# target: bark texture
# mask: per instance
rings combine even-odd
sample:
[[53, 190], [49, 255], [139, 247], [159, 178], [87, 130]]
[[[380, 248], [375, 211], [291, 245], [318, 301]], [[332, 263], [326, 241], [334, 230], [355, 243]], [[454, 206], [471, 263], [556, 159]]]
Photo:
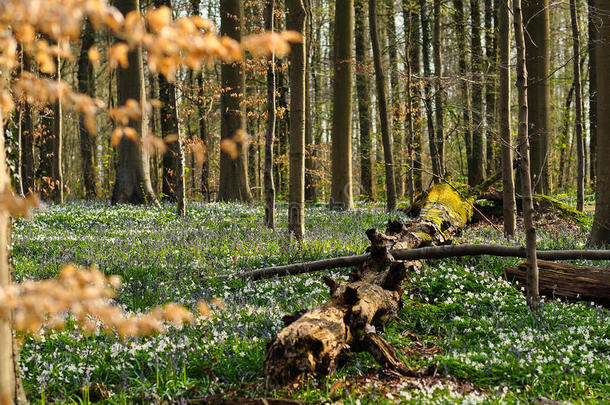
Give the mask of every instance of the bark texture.
[[582, 97], [580, 63], [580, 45], [578, 19], [575, 0], [570, 0], [570, 10], [573, 46], [573, 65], [575, 104], [575, 136], [577, 144], [577, 210], [582, 211], [584, 207], [585, 166], [585, 143], [583, 133], [583, 124]]
[[[265, 219], [265, 223], [268, 227], [273, 229], [275, 224], [274, 212], [275, 198], [275, 191], [273, 175], [273, 148], [276, 117], [275, 88], [275, 55], [272, 54], [268, 62], [267, 73], [267, 119], [265, 137], [264, 179]], [[275, 5], [274, 0], [267, 0], [265, 4], [264, 14], [265, 24], [265, 29], [272, 32], [274, 28], [274, 23], [273, 18]]]

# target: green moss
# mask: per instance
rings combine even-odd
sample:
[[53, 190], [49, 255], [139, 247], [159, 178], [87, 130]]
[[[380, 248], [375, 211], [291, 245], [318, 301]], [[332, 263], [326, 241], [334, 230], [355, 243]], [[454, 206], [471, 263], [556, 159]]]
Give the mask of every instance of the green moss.
[[543, 209], [550, 209], [559, 214], [560, 217], [568, 220], [572, 220], [579, 225], [584, 226], [590, 225], [591, 219], [586, 214], [555, 198], [544, 195], [536, 194], [532, 197], [539, 203]]
[[[464, 197], [454, 190], [451, 185], [444, 183], [433, 185], [429, 191], [424, 205], [433, 204], [440, 204], [446, 207], [448, 213], [461, 223], [466, 224], [472, 215], [472, 207]], [[431, 221], [440, 226], [442, 222], [441, 215], [444, 213], [438, 209], [430, 209], [426, 214], [426, 219]]]

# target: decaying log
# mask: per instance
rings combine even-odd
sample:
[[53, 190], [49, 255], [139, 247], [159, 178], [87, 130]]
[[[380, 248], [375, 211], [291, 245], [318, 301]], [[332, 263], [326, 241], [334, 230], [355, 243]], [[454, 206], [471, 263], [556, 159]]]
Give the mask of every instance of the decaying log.
[[[543, 261], [539, 261], [539, 286], [540, 294], [550, 297], [558, 297], [588, 301], [592, 301], [610, 308], [610, 268], [606, 268], [587, 266], [577, 266], [566, 264]], [[505, 274], [508, 279], [513, 279], [521, 284], [525, 283], [526, 271], [526, 265], [523, 263], [517, 267], [505, 268]]]
[[[514, 257], [525, 258], [525, 248], [514, 246], [471, 244], [434, 246], [412, 249], [390, 250], [390, 254], [397, 260], [412, 261], [416, 260], [439, 259], [454, 257], [489, 255], [505, 257]], [[330, 269], [350, 267], [360, 265], [370, 258], [370, 253], [358, 255], [337, 257], [302, 263], [298, 263], [281, 266], [275, 266], [219, 277], [210, 277], [218, 279], [238, 278], [252, 280], [260, 280], [283, 276], [295, 275]], [[610, 260], [610, 250], [589, 250], [537, 250], [537, 258], [541, 260]]]
[[336, 366], [339, 355], [353, 351], [368, 351], [384, 366], [403, 373], [409, 372], [394, 350], [376, 331], [383, 328], [385, 324], [396, 316], [402, 293], [402, 283], [407, 275], [407, 263], [395, 261], [390, 249], [410, 249], [432, 245], [449, 243], [453, 234], [463, 228], [472, 215], [471, 201], [467, 201], [448, 184], [437, 184], [428, 192], [419, 214], [415, 220], [406, 224], [398, 221], [389, 222], [385, 235], [374, 230], [367, 230], [367, 236], [371, 242], [369, 253], [362, 265], [352, 272], [347, 282], [334, 280], [326, 276], [323, 281], [330, 287], [331, 297], [329, 301], [300, 315], [296, 314], [285, 318], [286, 326], [268, 346], [263, 366], [267, 381], [272, 384], [281, 384], [308, 373], [330, 374]]

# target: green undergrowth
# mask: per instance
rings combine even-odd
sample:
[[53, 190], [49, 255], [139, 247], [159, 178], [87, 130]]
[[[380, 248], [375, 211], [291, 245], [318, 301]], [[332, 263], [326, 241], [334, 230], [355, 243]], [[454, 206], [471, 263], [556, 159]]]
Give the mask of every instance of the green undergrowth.
[[[169, 205], [158, 208], [75, 203], [39, 211], [32, 220], [15, 223], [13, 255], [17, 280], [53, 278], [65, 262], [96, 267], [108, 274], [120, 274], [125, 284], [115, 301], [125, 309], [138, 312], [171, 300], [193, 308], [200, 299], [212, 302], [213, 316], [167, 334], [122, 341], [113, 335], [84, 336], [75, 326], [34, 339], [26, 337], [21, 356], [21, 371], [29, 398], [35, 403], [183, 403], [190, 398], [205, 403], [210, 397], [291, 397], [310, 403], [377, 404], [392, 403], [518, 403], [544, 398], [582, 403], [610, 402], [610, 317], [608, 311], [587, 303], [548, 302], [535, 314], [526, 307], [522, 293], [501, 277], [504, 266], [517, 264], [517, 260], [489, 257], [432, 261], [409, 277], [398, 319], [388, 325], [382, 335], [395, 346], [411, 369], [425, 371], [421, 378], [402, 378], [382, 373], [369, 354], [355, 354], [330, 377], [313, 377], [275, 391], [268, 390], [261, 374], [265, 345], [282, 327], [281, 315], [325, 302], [329, 294], [318, 273], [256, 282], [220, 281], [211, 277], [260, 267], [364, 252], [368, 245], [364, 231], [372, 227], [383, 228], [389, 217], [381, 207], [362, 207], [351, 212], [330, 212], [322, 206], [308, 206], [306, 239], [299, 246], [287, 236], [286, 205], [278, 206], [277, 231], [265, 228], [263, 207], [234, 204], [197, 204], [189, 207], [186, 220], [177, 218]], [[556, 229], [539, 229], [541, 248], [581, 248], [586, 237]], [[506, 243], [496, 229], [480, 227], [465, 232], [458, 241], [489, 243]], [[348, 269], [329, 272], [335, 278], [347, 278]]]

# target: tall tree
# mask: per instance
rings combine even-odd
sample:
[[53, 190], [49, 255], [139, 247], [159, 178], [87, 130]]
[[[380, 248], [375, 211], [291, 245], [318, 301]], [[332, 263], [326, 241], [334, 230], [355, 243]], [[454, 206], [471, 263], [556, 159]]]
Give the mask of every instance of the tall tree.
[[395, 177], [395, 186], [397, 198], [401, 198], [404, 194], [404, 184], [402, 180], [402, 174], [404, 166], [404, 133], [402, 129], [401, 112], [401, 89], [398, 68], [398, 41], [397, 37], [395, 7], [394, 0], [387, 0], [387, 25], [388, 51], [390, 75], [390, 98], [391, 128], [394, 143], [393, 150], [394, 171]]
[[[117, 146], [118, 162], [115, 181], [111, 199], [112, 203], [133, 203], [137, 204], [148, 203], [157, 203], [153, 192], [150, 177], [149, 155], [139, 143], [124, 135]], [[138, 46], [128, 54], [128, 61], [129, 65], [125, 68], [119, 68], [117, 74], [118, 104], [123, 105], [129, 99], [138, 100], [141, 104], [146, 101], [143, 69], [142, 48]], [[116, 0], [115, 5], [123, 15], [139, 9], [139, 0]], [[147, 119], [144, 112], [140, 121], [130, 123], [140, 136], [147, 133]]]
[[413, 201], [415, 196], [415, 175], [414, 166], [415, 162], [414, 151], [415, 132], [414, 113], [415, 113], [413, 91], [413, 66], [418, 58], [413, 58], [413, 42], [418, 40], [413, 36], [414, 30], [413, 23], [417, 16], [413, 10], [413, 3], [408, 0], [403, 0], [402, 4], [403, 18], [406, 28], [405, 52], [406, 80], [406, 98], [405, 103], [406, 109], [407, 149], [407, 156], [408, 172], [405, 178], [405, 190], [410, 201]]
[[355, 28], [354, 32], [355, 42], [356, 70], [356, 87], [358, 103], [360, 143], [360, 160], [361, 178], [360, 182], [361, 188], [360, 194], [366, 198], [374, 199], [373, 188], [372, 139], [372, 111], [370, 74], [367, 71], [367, 50], [365, 37], [366, 31], [366, 10], [367, 4], [366, 0], [355, 0]]
[[[23, 192], [27, 194], [35, 191], [35, 171], [34, 148], [34, 136], [33, 109], [25, 99], [20, 106], [21, 112], [20, 116], [21, 134], [21, 148], [22, 152], [21, 163], [21, 172], [23, 187]], [[30, 57], [26, 52], [22, 52], [22, 67], [23, 71], [27, 72], [31, 71], [31, 62]]]
[[[221, 141], [234, 143], [237, 156], [231, 156], [226, 149], [221, 148], [220, 158], [219, 201], [252, 201], [248, 179], [247, 168], [247, 137], [243, 131], [245, 126], [244, 122], [245, 116], [243, 109], [243, 103], [245, 88], [245, 77], [243, 60], [230, 63], [223, 63], [221, 67]], [[220, 0], [220, 6], [221, 26], [220, 33], [237, 41], [241, 40], [243, 29], [243, 2], [239, 0]]]
[[442, 49], [441, 26], [441, 0], [434, 0], [433, 10], [434, 16], [433, 41], [433, 56], [435, 75], [435, 106], [436, 132], [434, 144], [431, 144], [431, 155], [434, 165], [436, 161], [437, 175], [444, 176], [445, 172], [444, 139], [444, 124], [442, 74]]
[[[268, 61], [267, 74], [267, 117], [265, 137], [264, 179], [265, 219], [265, 224], [269, 227], [273, 229], [275, 224], [274, 216], [275, 210], [275, 191], [273, 175], [273, 146], [275, 130], [276, 114], [275, 91], [275, 56], [273, 53]], [[275, 0], [268, 0], [265, 2], [264, 17], [265, 30], [270, 31], [274, 31], [274, 18]]]
[[532, 308], [536, 307], [539, 297], [538, 278], [539, 280], [536, 252], [536, 232], [533, 221], [533, 204], [529, 156], [528, 119], [528, 75], [526, 65], [526, 59], [523, 18], [521, 6], [521, 0], [513, 0], [514, 27], [517, 50], [517, 81], [519, 108], [519, 122], [518, 133], [521, 157], [520, 166], [521, 187], [524, 225], [524, 230], [526, 237], [526, 253], [527, 269], [526, 273], [527, 285], [527, 303]]
[[[460, 76], [460, 88], [462, 104], [462, 115], [460, 119], [464, 132], [464, 139], [466, 152], [468, 184], [474, 185], [474, 163], [472, 149], [473, 136], [472, 129], [472, 109], [470, 93], [469, 76], [465, 52], [458, 52], [458, 65]], [[466, 36], [467, 32], [465, 24], [464, 7], [463, 0], [453, 0], [456, 37], [456, 41], [458, 49], [466, 49]]]
[[333, 76], [333, 104], [331, 162], [331, 191], [329, 207], [333, 209], [353, 209], [352, 172], [352, 150], [351, 133], [352, 121], [351, 117], [352, 111], [352, 50], [354, 19], [353, 14], [354, 4], [352, 0], [336, 0], [335, 18]]
[[497, 8], [497, 0], [484, 0], [485, 10], [484, 14], [485, 30], [485, 54], [486, 60], [485, 73], [487, 78], [485, 81], [485, 91], [486, 147], [486, 172], [489, 177], [497, 171], [496, 158], [496, 137], [495, 133], [496, 98], [496, 84], [497, 48], [495, 31], [497, 27], [493, 24], [496, 20]]
[[582, 97], [580, 67], [580, 44], [578, 22], [575, 0], [570, 0], [570, 11], [573, 42], [573, 66], [575, 102], [575, 134], [577, 145], [577, 209], [582, 211], [584, 207], [584, 193], [585, 171], [585, 158], [582, 116]]
[[[600, 158], [596, 162], [596, 195], [595, 214], [590, 239], [591, 244], [597, 246], [610, 244], [610, 165]], [[597, 125], [598, 133], [596, 147], [596, 152], [599, 157], [610, 157], [610, 75], [600, 74], [597, 78]], [[610, 0], [596, 0], [596, 8], [600, 22], [596, 38], [596, 68], [598, 72], [606, 72], [610, 67], [610, 49], [607, 45], [610, 41]]]
[[[290, 91], [291, 95], [290, 104], [290, 175], [289, 198], [289, 230], [298, 240], [302, 239], [305, 229], [305, 90], [306, 74], [305, 35], [301, 42], [291, 44], [290, 61]], [[288, 11], [286, 28], [304, 34], [306, 15], [303, 0], [287, 0]]]
[[[95, 79], [93, 66], [89, 59], [88, 54], [89, 49], [93, 46], [95, 38], [95, 32], [88, 19], [83, 28], [81, 38], [81, 48], [78, 61], [77, 79], [79, 92], [94, 97], [95, 95]], [[80, 116], [79, 125], [80, 151], [81, 153], [81, 167], [83, 179], [84, 191], [85, 198], [93, 198], [96, 196], [95, 177], [95, 144], [94, 139], [85, 127], [84, 118]]]
[[529, 122], [530, 127], [532, 180], [535, 193], [551, 194], [551, 183], [549, 165], [550, 160], [549, 151], [550, 133], [551, 129], [550, 122], [550, 109], [551, 103], [549, 74], [550, 76], [550, 25], [549, 0], [524, 0], [523, 7], [523, 18], [528, 35], [526, 37], [526, 60], [529, 79], [528, 88]]
[[482, 78], [483, 58], [481, 40], [481, 23], [480, 4], [479, 0], [470, 0], [472, 31], [471, 39], [472, 59], [472, 105], [473, 126], [472, 157], [472, 166], [473, 170], [472, 179], [472, 185], [478, 185], [482, 183], [484, 179], [484, 147], [483, 126], [484, 122], [483, 117], [483, 87]]
[[588, 0], [588, 51], [589, 61], [588, 65], [589, 73], [589, 113], [590, 157], [590, 182], [595, 188], [596, 176], [596, 165], [597, 155], [596, 151], [597, 137], [597, 88], [596, 49], [597, 28], [595, 22], [596, 18], [595, 14], [596, 0]]
[[[407, 143], [411, 164], [410, 172], [414, 190], [414, 194], [420, 193], [423, 189], [422, 178], [422, 162], [421, 158], [422, 144], [422, 136], [418, 117], [421, 117], [421, 109], [420, 80], [413, 81], [413, 76], [408, 80], [412, 98], [407, 102], [409, 114], [408, 118], [414, 126], [408, 125], [409, 135], [409, 141]], [[403, 18], [410, 13], [410, 21], [409, 40], [405, 42], [407, 47], [405, 54], [408, 58], [411, 73], [417, 77], [421, 77], [420, 62], [420, 24], [417, 4], [417, 0], [403, 0]]]
[[317, 187], [315, 175], [315, 146], [313, 132], [313, 109], [311, 103], [311, 89], [312, 75], [311, 68], [313, 56], [312, 58], [313, 26], [311, 0], [304, 0], [306, 16], [306, 22], [307, 30], [305, 48], [306, 49], [305, 66], [306, 77], [305, 82], [305, 149], [305, 200], [315, 202], [317, 199]]
[[396, 193], [394, 171], [392, 148], [392, 139], [388, 113], [387, 108], [387, 82], [385, 72], [383, 68], [377, 28], [376, 13], [376, 0], [369, 0], [369, 25], [375, 70], [375, 74], [377, 93], [377, 100], [383, 144], [386, 184], [387, 208], [389, 212], [396, 208]]
[[511, 13], [510, 4], [510, 0], [500, 0], [498, 12], [499, 16], [498, 37], [499, 59], [499, 108], [498, 115], [501, 140], [502, 162], [502, 182], [504, 229], [504, 234], [508, 237], [514, 237], [516, 229], [516, 210], [515, 190], [513, 166], [513, 155], [511, 133], [511, 115], [510, 106], [511, 102], [510, 79], [510, 17]]
[[431, 150], [431, 155], [433, 174], [433, 181], [439, 182], [442, 177], [442, 174], [438, 165], [438, 161], [432, 152], [432, 148], [435, 148], [436, 143], [435, 136], [431, 89], [430, 52], [430, 32], [428, 14], [426, 4], [426, 0], [419, 0], [420, 12], [420, 21], [422, 33], [422, 58], [424, 77], [424, 102], [426, 114], [427, 127], [429, 143]]

